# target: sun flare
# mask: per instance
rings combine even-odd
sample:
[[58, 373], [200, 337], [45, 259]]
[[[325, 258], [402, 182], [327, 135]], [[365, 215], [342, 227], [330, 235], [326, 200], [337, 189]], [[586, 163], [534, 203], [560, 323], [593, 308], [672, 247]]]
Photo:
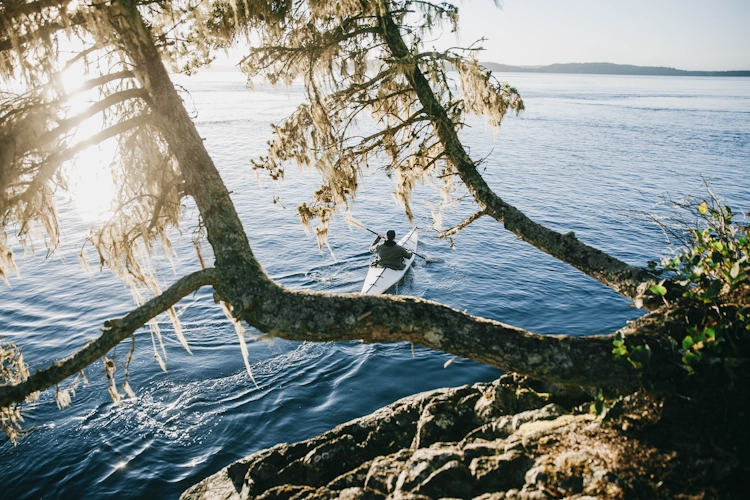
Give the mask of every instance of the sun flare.
[[84, 151], [69, 166], [69, 191], [70, 199], [78, 214], [85, 222], [90, 223], [100, 222], [109, 218], [112, 212], [111, 204], [115, 194], [115, 186], [108, 165], [112, 157], [112, 148], [108, 148], [105, 143], [99, 146], [94, 146]]
[[[116, 142], [111, 139], [85, 149], [72, 160], [67, 163], [65, 168], [68, 180], [68, 195], [79, 216], [87, 223], [95, 223], [108, 219], [112, 212], [112, 201], [116, 193], [111, 171], [109, 167], [116, 153]], [[75, 116], [83, 112], [97, 99], [98, 95], [93, 95], [93, 91], [75, 92], [85, 80], [84, 73], [73, 66], [63, 73], [61, 82], [65, 92], [71, 95], [68, 101], [68, 116]], [[81, 122], [72, 134], [71, 139], [72, 143], [79, 143], [101, 132], [103, 123], [101, 115], [95, 115]]]

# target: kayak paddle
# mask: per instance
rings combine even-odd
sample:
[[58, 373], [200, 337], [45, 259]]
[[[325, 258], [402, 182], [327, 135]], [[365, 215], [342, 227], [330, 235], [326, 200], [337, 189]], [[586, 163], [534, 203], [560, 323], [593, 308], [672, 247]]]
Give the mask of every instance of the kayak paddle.
[[[360, 221], [349, 215], [345, 217], [346, 222], [351, 225], [370, 232], [382, 238], [382, 235], [370, 229]], [[442, 261], [434, 259], [430, 259], [414, 251], [412, 251], [413, 254], [423, 259], [428, 263], [433, 262], [440, 262]]]

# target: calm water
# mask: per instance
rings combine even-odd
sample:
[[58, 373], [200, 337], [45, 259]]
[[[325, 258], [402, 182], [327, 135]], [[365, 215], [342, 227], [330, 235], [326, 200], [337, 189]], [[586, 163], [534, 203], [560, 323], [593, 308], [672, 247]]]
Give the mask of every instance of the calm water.
[[[39, 402], [26, 407], [27, 433], [16, 447], [0, 442], [0, 473], [4, 498], [175, 497], [188, 486], [242, 456], [277, 443], [303, 440], [414, 392], [493, 379], [501, 372], [463, 359], [443, 368], [450, 355], [404, 344], [256, 342], [249, 346], [254, 373], [262, 389], [255, 389], [245, 371], [234, 332], [206, 289], [182, 300], [178, 307], [194, 357], [184, 352], [164, 322], [169, 374], [163, 374], [154, 360], [147, 332], [139, 332], [130, 380], [140, 400], [115, 407], [108, 396], [101, 362], [87, 369], [89, 385], [79, 388], [71, 408], [58, 412], [52, 393], [43, 393]], [[483, 122], [474, 119], [462, 135], [474, 158], [486, 158], [486, 176], [497, 193], [538, 221], [563, 232], [574, 231], [579, 238], [636, 265], [668, 252], [663, 236], [641, 213], [668, 213], [659, 203], [667, 197], [702, 194], [702, 177], [710, 178], [713, 189], [737, 210], [750, 211], [750, 79], [738, 79], [504, 74], [523, 94], [528, 109], [518, 118], [507, 118], [496, 142]], [[341, 219], [334, 224], [331, 244], [334, 255], [319, 252], [315, 240], [307, 237], [296, 219], [294, 207], [315, 188], [316, 175], [290, 168], [284, 183], [258, 182], [249, 168], [249, 159], [262, 153], [270, 126], [291, 111], [301, 99], [300, 88], [277, 90], [263, 86], [247, 91], [241, 76], [213, 74], [180, 80], [191, 92], [188, 100], [206, 144], [229, 186], [257, 257], [273, 278], [291, 288], [358, 292], [368, 264], [369, 233], [348, 229]], [[443, 262], [426, 265], [419, 260], [402, 285], [402, 293], [430, 299], [537, 332], [582, 335], [611, 332], [639, 314], [628, 301], [575, 270], [522, 243], [492, 220], [483, 219], [461, 232], [453, 249], [423, 230], [420, 251]], [[63, 203], [63, 243], [58, 254], [46, 258], [43, 251], [18, 256], [21, 278], [12, 279], [12, 289], [0, 285], [0, 335], [23, 345], [31, 367], [43, 367], [94, 339], [104, 319], [124, 314], [131, 307], [129, 292], [106, 272], [87, 278], [81, 273], [76, 256], [86, 224], [76, 208]], [[403, 235], [409, 223], [392, 201], [389, 181], [374, 170], [352, 209], [353, 216], [382, 231], [391, 227]], [[415, 222], [426, 229], [430, 224], [428, 203], [437, 202], [437, 195], [426, 187], [414, 195]], [[198, 269], [188, 232], [178, 242], [177, 274]], [[468, 203], [445, 215], [446, 224], [459, 221], [472, 210]], [[165, 285], [175, 279], [169, 264], [158, 263]], [[122, 367], [130, 344], [124, 343], [112, 353]], [[195, 213], [188, 209], [187, 229]]]

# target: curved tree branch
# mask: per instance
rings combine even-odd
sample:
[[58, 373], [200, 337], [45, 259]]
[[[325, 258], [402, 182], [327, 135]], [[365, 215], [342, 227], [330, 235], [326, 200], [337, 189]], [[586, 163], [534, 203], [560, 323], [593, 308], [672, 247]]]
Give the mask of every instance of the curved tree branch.
[[12, 134], [0, 137], [3, 144], [8, 144], [16, 157], [21, 156], [36, 148], [42, 147], [57, 138], [67, 133], [88, 119], [112, 106], [130, 99], [141, 98], [145, 100], [149, 97], [143, 89], [127, 89], [110, 95], [88, 107], [74, 116], [57, 121], [57, 127], [39, 134], [37, 124], [56, 120], [51, 114], [53, 110], [45, 110], [45, 112], [33, 113], [16, 124]]
[[36, 140], [34, 146], [40, 147], [80, 125], [86, 120], [114, 105], [118, 104], [130, 99], [140, 98], [146, 100], [148, 99], [148, 94], [142, 89], [134, 88], [117, 92], [108, 96], [101, 100], [96, 102], [81, 112], [69, 118], [59, 121], [57, 127], [44, 134]]
[[387, 46], [394, 58], [402, 64], [398, 65], [418, 96], [421, 103], [436, 129], [450, 161], [482, 210], [500, 222], [509, 230], [525, 241], [558, 259], [569, 264], [633, 300], [639, 300], [643, 287], [642, 283], [651, 281], [652, 277], [646, 269], [632, 266], [580, 241], [571, 233], [564, 235], [534, 222], [514, 206], [507, 203], [494, 193], [479, 172], [460, 141], [453, 122], [433, 91], [427, 79], [411, 58], [409, 50], [401, 35], [399, 28], [385, 4], [383, 4], [379, 22]]
[[[143, 23], [134, 3], [124, 0], [113, 5], [112, 21], [128, 54], [133, 58], [133, 73], [149, 95], [153, 120], [175, 155], [185, 180], [185, 192], [195, 199], [216, 260], [216, 268], [196, 273], [180, 280], [163, 294], [119, 320], [108, 322], [104, 335], [78, 354], [35, 375], [21, 386], [0, 387], [0, 405], [19, 401], [27, 394], [56, 383], [97, 359], [153, 316], [167, 309], [181, 296], [206, 284], [214, 285], [217, 297], [231, 304], [234, 316], [265, 332], [293, 340], [325, 341], [359, 339], [371, 342], [410, 341], [509, 370], [560, 383], [622, 389], [635, 387], [641, 381], [630, 365], [617, 363], [612, 357], [612, 336], [574, 337], [539, 335], [494, 321], [475, 317], [440, 304], [415, 298], [351, 295], [331, 295], [288, 290], [272, 282], [254, 257], [229, 194], [170, 80], [147, 28]], [[654, 336], [632, 324], [626, 328], [630, 343], [647, 344], [660, 356], [667, 357], [666, 349], [660, 347]], [[441, 110], [425, 91], [429, 87], [423, 77], [413, 81], [426, 110]], [[440, 115], [434, 115], [438, 127], [455, 133], [449, 120], [439, 122]], [[458, 148], [447, 146], [452, 161], [457, 161], [457, 151], [465, 153], [459, 143]], [[444, 131], [443, 142], [452, 138]], [[466, 156], [464, 167], [473, 165]], [[647, 325], [650, 319], [642, 319], [640, 325]]]
[[[636, 388], [643, 381], [629, 364], [616, 362], [612, 353], [613, 334], [582, 337], [536, 334], [492, 320], [476, 317], [435, 302], [417, 298], [398, 296], [340, 295], [288, 290], [269, 281], [263, 290], [248, 300], [241, 311], [235, 310], [234, 314], [260, 330], [289, 340], [312, 341], [362, 340], [368, 342], [408, 341], [477, 361], [502, 369], [528, 375], [535, 378], [568, 385], [597, 386], [602, 388], [623, 390]], [[655, 357], [666, 359], [670, 355], [655, 335], [663, 324], [654, 319], [664, 317], [650, 314], [619, 331], [627, 336], [629, 345], [648, 344]], [[667, 376], [665, 371], [672, 370], [673, 363], [661, 362], [653, 365], [660, 367], [659, 377]]]
[[56, 168], [65, 162], [72, 159], [87, 148], [100, 143], [110, 138], [125, 132], [131, 129], [149, 124], [152, 118], [151, 114], [144, 114], [120, 122], [58, 153], [52, 155], [43, 161], [38, 172], [24, 192], [17, 195], [0, 205], [0, 209], [4, 210], [6, 206], [11, 206], [33, 193], [38, 187], [49, 179], [54, 172]]
[[457, 233], [478, 219], [487, 214], [484, 210], [480, 210], [467, 218], [455, 226], [445, 231], [438, 233], [438, 238], [443, 239], [449, 237]]
[[216, 284], [217, 273], [215, 269], [207, 268], [190, 274], [181, 278], [161, 294], [153, 298], [121, 318], [107, 321], [101, 335], [71, 356], [63, 360], [55, 362], [49, 367], [35, 372], [25, 381], [13, 386], [4, 385], [0, 386], [0, 407], [6, 407], [14, 403], [21, 403], [29, 395], [57, 384], [77, 373], [103, 356], [120, 342], [128, 337], [154, 317], [166, 311], [182, 298], [204, 286]]

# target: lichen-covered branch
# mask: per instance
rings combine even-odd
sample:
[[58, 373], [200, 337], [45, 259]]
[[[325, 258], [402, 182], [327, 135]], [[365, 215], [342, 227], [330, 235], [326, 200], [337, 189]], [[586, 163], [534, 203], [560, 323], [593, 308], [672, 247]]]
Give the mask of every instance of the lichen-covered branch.
[[484, 210], [480, 210], [453, 227], [447, 230], [438, 233], [438, 237], [442, 239], [453, 236], [466, 227], [483, 216], [488, 214]]
[[506, 228], [528, 243], [591, 276], [629, 298], [637, 301], [643, 290], [642, 283], [652, 280], [647, 270], [630, 265], [582, 242], [571, 233], [564, 235], [534, 222], [514, 206], [507, 203], [494, 193], [477, 169], [458, 137], [455, 124], [437, 98], [425, 76], [417, 65], [412, 62], [410, 51], [403, 39], [399, 28], [393, 19], [386, 2], [382, 2], [379, 20], [383, 35], [389, 50], [395, 58], [401, 62], [399, 66], [417, 94], [425, 112], [429, 116], [437, 131], [448, 158], [482, 210], [503, 224]]
[[35, 372], [25, 381], [19, 384], [0, 386], [0, 407], [6, 407], [14, 403], [20, 403], [29, 395], [52, 386], [79, 372], [103, 356], [111, 349], [157, 315], [166, 311], [182, 298], [204, 286], [216, 284], [217, 274], [216, 269], [208, 268], [190, 274], [181, 278], [160, 295], [153, 298], [121, 318], [107, 321], [101, 335], [70, 357], [54, 363], [49, 367]]
[[[458, 132], [467, 113], [482, 115], [497, 130], [506, 112], [524, 110], [523, 102], [516, 89], [496, 81], [476, 60], [451, 49], [444, 53], [420, 52], [424, 34], [442, 22], [455, 23], [456, 9], [446, 4], [391, 0], [349, 6], [344, 13], [326, 4], [311, 5], [302, 0], [294, 2], [283, 31], [270, 27], [261, 32], [261, 48], [252, 49], [242, 66], [249, 76], [263, 74], [273, 82], [303, 77], [308, 101], [274, 130], [275, 139], [269, 143], [268, 155], [253, 161], [254, 169], [266, 169], [273, 179], [283, 178], [285, 162], [295, 161], [300, 165], [315, 167], [324, 179], [312, 200], [298, 207], [304, 225], [316, 220], [319, 245], [327, 238], [328, 223], [336, 211], [347, 207], [358, 191], [360, 174], [377, 158], [386, 160], [385, 170], [396, 179], [395, 196], [411, 219], [410, 198], [416, 183], [438, 179], [444, 198], [450, 198], [455, 176], [467, 187], [480, 212], [493, 217], [521, 239], [576, 268], [641, 304], [644, 284], [654, 279], [647, 270], [624, 262], [577, 239], [573, 233], [561, 234], [531, 220], [519, 209], [505, 202], [491, 189], [459, 140]], [[378, 131], [358, 138], [350, 125], [365, 111], [372, 116]], [[449, 60], [460, 78], [461, 96], [456, 95], [456, 86], [449, 82], [444, 65]], [[424, 18], [413, 20], [404, 15], [415, 8], [423, 11]]]
[[[110, 126], [91, 137], [35, 163], [20, 165], [33, 173], [20, 186], [45, 187], [58, 166], [90, 145], [119, 133], [121, 176], [118, 201], [138, 200], [138, 210], [123, 210], [90, 238], [101, 260], [120, 276], [157, 286], [141, 269], [134, 250], [141, 243], [147, 251], [158, 236], [164, 241], [167, 228], [178, 224], [181, 197], [193, 197], [215, 259], [214, 268], [193, 273], [122, 318], [108, 322], [104, 334], [76, 354], [30, 376], [23, 384], [0, 387], [0, 408], [22, 401], [27, 395], [61, 381], [103, 356], [108, 350], [186, 294], [204, 285], [213, 285], [216, 298], [227, 303], [235, 317], [264, 332], [292, 340], [333, 341], [360, 339], [368, 342], [409, 341], [542, 379], [573, 385], [597, 385], [608, 388], [632, 388], [641, 382], [632, 366], [614, 361], [611, 336], [571, 337], [537, 335], [493, 320], [478, 318], [443, 305], [415, 298], [325, 294], [287, 290], [270, 280], [255, 257], [228, 192], [162, 62], [172, 56], [166, 46], [157, 46], [159, 23], [144, 21], [137, 0], [121, 0], [98, 5], [95, 14], [86, 18], [114, 58], [106, 70], [132, 78], [135, 88], [105, 97], [83, 114], [98, 112], [112, 99], [124, 102]], [[345, 104], [330, 112], [328, 97], [350, 91], [339, 86], [327, 97], [322, 94], [294, 115], [299, 129], [288, 128], [288, 137], [276, 143], [278, 160], [294, 153], [325, 168], [325, 183], [318, 200], [319, 204], [347, 202], [356, 190], [358, 173], [373, 150], [385, 151], [393, 161], [387, 168], [401, 178], [398, 194], [406, 201], [419, 176], [435, 174], [439, 160], [449, 160], [441, 173], [460, 176], [479, 205], [480, 211], [462, 224], [467, 225], [483, 214], [489, 214], [525, 240], [632, 297], [641, 278], [640, 271], [587, 246], [570, 235], [563, 236], [534, 223], [494, 194], [483, 180], [455, 134], [462, 104], [448, 97], [444, 106], [427, 80], [442, 76], [419, 70], [386, 6], [378, 15], [365, 17], [382, 32], [383, 41], [361, 25], [346, 27], [336, 39], [346, 39], [359, 56], [339, 67], [333, 53], [321, 59], [328, 73], [353, 71], [351, 95], [391, 129], [368, 138], [372, 143], [348, 147], [337, 132], [346, 130], [354, 117]], [[487, 114], [496, 125], [507, 110], [523, 107], [514, 89], [495, 88]], [[656, 356], [668, 356], [667, 351], [640, 328], [651, 320], [645, 319], [627, 331], [630, 343], [648, 344]], [[380, 50], [384, 39], [391, 53], [373, 80], [365, 81], [369, 50]], [[305, 82], [310, 93], [325, 92], [314, 75], [321, 67], [298, 64], [296, 71], [311, 71]], [[464, 102], [470, 109], [481, 108], [480, 98], [467, 96]], [[75, 116], [67, 123], [61, 116], [59, 133], [78, 122]], [[325, 18], [339, 7], [318, 5]], [[274, 61], [281, 65], [298, 61], [284, 56]], [[329, 150], [332, 144], [339, 148], [339, 156]], [[29, 85], [45, 80], [36, 75]]]
[[[394, 296], [336, 295], [289, 290], [269, 283], [262, 293], [247, 301], [241, 311], [234, 310], [235, 315], [262, 331], [290, 340], [321, 341], [361, 340], [368, 342], [408, 341], [471, 359], [503, 369], [562, 384], [624, 389], [636, 387], [641, 382], [630, 365], [616, 362], [612, 354], [613, 335], [579, 337], [536, 334], [492, 320], [476, 317], [441, 304], [417, 298]], [[668, 356], [656, 338], [660, 323], [649, 316], [631, 324], [621, 331], [632, 345], [648, 343], [655, 357]]]

